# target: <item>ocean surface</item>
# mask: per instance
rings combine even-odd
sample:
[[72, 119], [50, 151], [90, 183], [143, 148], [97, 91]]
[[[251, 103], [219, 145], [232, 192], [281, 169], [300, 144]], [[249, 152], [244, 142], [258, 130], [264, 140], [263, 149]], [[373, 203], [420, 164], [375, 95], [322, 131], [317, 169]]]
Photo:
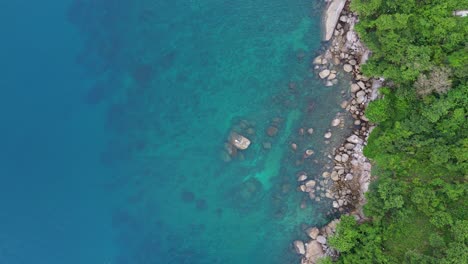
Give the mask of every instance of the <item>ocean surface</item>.
[[[15, 0], [0, 3], [0, 90], [0, 178], [0, 264], [44, 263], [127, 264], [191, 264], [298, 263], [299, 259], [292, 247], [292, 240], [306, 238], [304, 231], [309, 226], [325, 224], [329, 218], [330, 201], [323, 198], [313, 199], [298, 190], [297, 175], [304, 171], [312, 179], [320, 180], [320, 175], [331, 162], [327, 155], [348, 128], [330, 128], [330, 121], [341, 111], [339, 104], [347, 94], [342, 90], [348, 82], [342, 78], [337, 85], [326, 87], [317, 77], [311, 62], [320, 52], [320, 21], [323, 4], [320, 0], [252, 0], [229, 1], [197, 0], [55, 0], [37, 1]], [[228, 137], [233, 130], [247, 137], [253, 142], [247, 150], [229, 153]], [[327, 142], [323, 136], [330, 129], [335, 136]], [[310, 158], [304, 155], [306, 148], [315, 152]], [[306, 132], [310, 127], [314, 130], [312, 136]], [[298, 146], [295, 152], [291, 147], [292, 142]]]

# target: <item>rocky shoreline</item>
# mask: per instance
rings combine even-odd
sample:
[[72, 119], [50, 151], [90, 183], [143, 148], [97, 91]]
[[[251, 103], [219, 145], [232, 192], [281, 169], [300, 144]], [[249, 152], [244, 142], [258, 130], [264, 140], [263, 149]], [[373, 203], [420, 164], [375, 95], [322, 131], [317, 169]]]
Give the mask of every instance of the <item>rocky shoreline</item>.
[[[337, 75], [341, 74], [349, 74], [353, 76], [350, 85], [350, 99], [342, 102], [341, 107], [346, 111], [350, 113], [354, 121], [354, 132], [347, 137], [341, 145], [328, 156], [333, 159], [334, 165], [331, 169], [324, 168], [321, 179], [332, 183], [325, 196], [332, 201], [332, 212], [343, 214], [351, 214], [359, 221], [365, 221], [366, 219], [362, 211], [362, 207], [366, 202], [365, 195], [371, 180], [371, 165], [369, 161], [363, 154], [363, 148], [366, 144], [369, 135], [374, 127], [364, 115], [365, 110], [369, 102], [377, 98], [377, 91], [382, 85], [383, 79], [368, 78], [361, 73], [360, 65], [366, 62], [370, 52], [360, 40], [353, 28], [358, 21], [357, 15], [349, 11], [349, 0], [331, 0], [324, 13], [324, 41], [330, 40], [329, 47], [324, 53], [313, 60], [314, 68], [319, 77], [327, 87], [335, 84]], [[327, 238], [335, 233], [339, 219], [335, 219], [323, 227], [309, 227], [306, 232], [310, 240], [306, 242], [299, 240], [293, 242], [294, 249], [298, 254], [302, 255], [301, 264], [312, 264], [324, 256], [329, 256], [333, 259], [338, 258], [339, 252], [328, 246]], [[344, 120], [336, 119], [331, 122], [331, 126], [336, 126]], [[313, 193], [313, 188], [299, 188], [305, 192]], [[326, 133], [325, 138], [330, 138], [331, 134]]]

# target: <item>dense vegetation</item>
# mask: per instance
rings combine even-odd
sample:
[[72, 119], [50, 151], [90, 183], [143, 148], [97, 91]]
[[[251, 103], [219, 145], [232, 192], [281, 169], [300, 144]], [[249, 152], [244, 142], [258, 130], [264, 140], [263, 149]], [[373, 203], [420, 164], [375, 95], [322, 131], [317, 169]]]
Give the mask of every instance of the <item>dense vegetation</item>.
[[330, 244], [341, 252], [338, 263], [468, 263], [468, 223], [466, 206], [468, 157], [468, 125], [467, 121], [468, 105], [468, 17], [455, 17], [452, 11], [468, 8], [468, 0], [352, 0], [351, 7], [359, 16], [360, 20], [357, 30], [363, 40], [374, 53], [363, 69], [367, 76], [384, 76], [388, 82], [388, 87], [380, 90], [382, 98], [371, 103], [365, 115], [378, 126], [371, 134], [364, 153], [373, 163], [373, 174], [376, 178], [367, 194], [368, 202], [364, 209], [370, 220], [360, 224], [351, 216], [343, 216], [336, 235], [330, 239]]

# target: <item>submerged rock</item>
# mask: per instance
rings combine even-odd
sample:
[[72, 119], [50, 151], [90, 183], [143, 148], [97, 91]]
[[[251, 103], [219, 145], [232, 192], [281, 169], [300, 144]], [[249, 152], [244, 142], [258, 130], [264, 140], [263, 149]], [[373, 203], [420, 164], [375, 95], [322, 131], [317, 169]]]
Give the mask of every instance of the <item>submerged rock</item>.
[[194, 201], [195, 197], [195, 194], [194, 193], [190, 191], [184, 190], [183, 192], [182, 190], [181, 197], [182, 201], [188, 203]]
[[267, 131], [267, 135], [271, 137], [272, 137], [276, 136], [278, 132], [278, 128], [274, 126], [269, 126], [271, 127], [268, 127]]

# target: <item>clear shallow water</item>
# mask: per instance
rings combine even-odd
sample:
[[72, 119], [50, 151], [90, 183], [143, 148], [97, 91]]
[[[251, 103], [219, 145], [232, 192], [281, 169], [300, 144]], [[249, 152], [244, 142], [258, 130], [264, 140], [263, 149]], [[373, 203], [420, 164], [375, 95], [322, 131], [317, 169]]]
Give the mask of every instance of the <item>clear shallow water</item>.
[[[9, 263], [31, 263], [31, 259], [40, 259], [44, 263], [193, 263], [297, 263], [298, 258], [291, 249], [291, 240], [303, 237], [303, 227], [324, 223], [329, 205], [312, 201], [297, 190], [296, 173], [305, 171], [314, 178], [328, 161], [323, 152], [331, 146], [324, 144], [323, 136], [339, 107], [341, 86], [324, 87], [310, 70], [310, 62], [320, 47], [319, 3], [301, 0], [277, 1], [96, 1], [75, 0], [65, 3], [38, 4], [19, 20], [16, 15], [26, 7], [25, 2], [9, 3], [3, 25], [13, 36], [2, 50], [16, 65], [2, 63], [2, 72], [12, 77], [3, 80], [2, 87], [19, 87], [10, 90], [2, 106], [9, 125], [3, 138], [8, 150], [1, 160], [8, 181], [3, 196], [5, 222], [0, 255]], [[231, 130], [246, 132], [245, 123], [253, 129], [248, 135], [253, 145], [229, 162], [223, 161], [224, 144]], [[297, 131], [302, 127], [314, 127], [313, 136], [300, 136]], [[279, 128], [276, 136], [270, 137], [265, 133], [270, 124]], [[303, 150], [310, 147], [316, 152], [312, 158], [303, 159]], [[293, 142], [298, 144], [298, 152], [293, 152], [289, 146]], [[31, 39], [38, 41], [32, 50], [28, 44]], [[263, 147], [265, 142], [271, 143], [270, 150]], [[10, 20], [16, 22], [14, 26], [6, 26]], [[33, 89], [38, 83], [42, 89]], [[28, 90], [28, 97], [21, 96]]]

